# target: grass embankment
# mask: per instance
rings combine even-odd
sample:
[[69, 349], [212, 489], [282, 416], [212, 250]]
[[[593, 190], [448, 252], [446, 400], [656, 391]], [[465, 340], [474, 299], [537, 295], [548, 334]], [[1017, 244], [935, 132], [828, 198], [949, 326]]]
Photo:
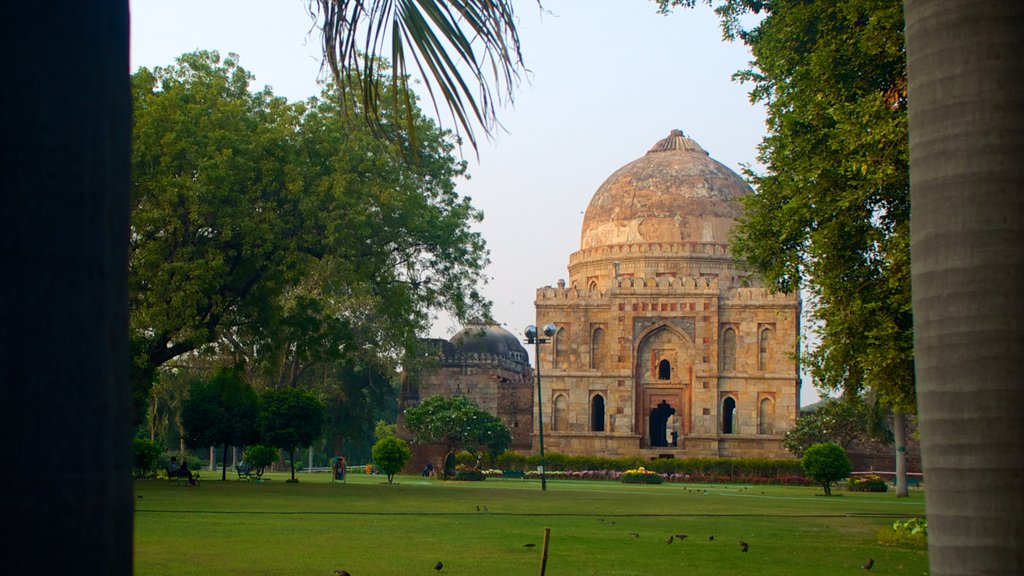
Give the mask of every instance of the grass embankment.
[[[329, 474], [301, 474], [299, 484], [285, 483], [286, 475], [271, 474], [265, 482], [219, 481], [219, 473], [204, 472], [200, 487], [156, 480], [136, 482], [135, 575], [176, 575], [330, 576], [341, 568], [356, 576], [433, 574], [436, 561], [445, 563], [441, 574], [493, 576], [538, 574], [544, 527], [551, 529], [547, 575], [658, 575], [662, 574], [819, 576], [866, 573], [860, 566], [870, 557], [876, 561], [871, 574], [927, 574], [926, 551], [878, 545], [877, 532], [895, 519], [924, 516], [923, 492], [914, 490], [910, 499], [896, 499], [893, 494], [835, 492], [837, 496], [825, 499], [816, 488], [664, 484], [655, 486], [627, 485], [602, 481], [549, 481], [546, 493], [537, 481], [490, 479], [484, 482], [456, 483], [401, 476], [390, 486], [380, 476], [350, 475], [347, 484], [331, 484]], [[687, 538], [666, 544], [669, 535], [686, 534]], [[740, 552], [740, 540], [749, 543], [749, 552]]]

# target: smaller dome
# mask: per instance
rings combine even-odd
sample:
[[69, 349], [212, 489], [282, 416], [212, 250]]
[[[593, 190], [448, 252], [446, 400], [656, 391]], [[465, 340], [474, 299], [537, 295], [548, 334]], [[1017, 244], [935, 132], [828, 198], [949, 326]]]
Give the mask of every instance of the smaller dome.
[[492, 355], [523, 363], [528, 363], [527, 351], [513, 334], [496, 324], [474, 324], [466, 327], [453, 336], [449, 341], [458, 348], [462, 354], [485, 354]]

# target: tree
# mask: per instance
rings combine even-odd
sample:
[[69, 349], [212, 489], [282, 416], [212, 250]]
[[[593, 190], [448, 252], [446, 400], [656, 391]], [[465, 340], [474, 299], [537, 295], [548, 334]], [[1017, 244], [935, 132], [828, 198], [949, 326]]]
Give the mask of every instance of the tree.
[[[743, 41], [752, 50], [752, 68], [735, 74], [739, 80], [752, 83], [751, 100], [766, 105], [768, 134], [759, 146], [758, 160], [766, 166], [764, 174], [746, 171], [758, 193], [744, 197], [745, 213], [735, 231], [733, 250], [756, 269], [769, 287], [784, 292], [803, 291], [809, 296], [815, 336], [803, 357], [819, 390], [853, 396], [869, 391], [896, 413], [898, 495], [906, 495], [904, 414], [916, 411], [910, 271], [910, 211], [906, 73], [903, 12], [900, 0], [803, 1], [783, 0], [708, 0], [721, 16], [726, 37]], [[695, 0], [660, 0], [663, 11], [671, 5], [695, 5]], [[760, 16], [754, 26], [746, 28], [741, 17], [752, 12]]]
[[1024, 34], [1024, 4], [1013, 2], [979, 2], [940, 3], [906, 0], [912, 216], [912, 276], [920, 434], [927, 495], [930, 574], [1024, 574], [1024, 460], [1024, 417], [1024, 362], [1024, 249], [1024, 90], [1020, 89], [1024, 72]]
[[[523, 66], [513, 4], [510, 0], [426, 0], [415, 2], [397, 2], [393, 0], [310, 0], [311, 12], [318, 20], [322, 31], [326, 62], [340, 88], [339, 95], [347, 109], [361, 110], [365, 119], [378, 128], [382, 86], [378, 56], [387, 56], [392, 64], [390, 76], [393, 86], [408, 96], [409, 54], [437, 109], [438, 100], [435, 88], [475, 150], [477, 142], [472, 126], [476, 121], [489, 136], [496, 123], [496, 105], [506, 98], [511, 102]], [[405, 109], [407, 122], [412, 116], [410, 98], [389, 101], [398, 118]], [[475, 84], [468, 83], [462, 76], [467, 71]], [[478, 96], [474, 96], [472, 88], [478, 88]]]
[[846, 450], [855, 440], [864, 443], [881, 440], [891, 444], [891, 436], [886, 428], [871, 434], [868, 407], [857, 397], [850, 399], [827, 399], [813, 412], [799, 418], [795, 426], [785, 434], [783, 443], [787, 450], [798, 457], [802, 456], [805, 451], [810, 445], [827, 442], [833, 442]]
[[266, 468], [272, 464], [278, 455], [276, 451], [273, 447], [257, 444], [246, 447], [243, 457], [244, 461], [251, 466], [257, 478], [262, 476]]
[[848, 476], [853, 469], [852, 464], [843, 449], [835, 443], [819, 443], [811, 446], [806, 449], [801, 460], [801, 466], [808, 477], [822, 484], [825, 495], [831, 497], [831, 484]]
[[241, 446], [256, 442], [260, 437], [256, 426], [259, 403], [256, 393], [241, 377], [236, 369], [220, 369], [208, 380], [198, 379], [190, 386], [188, 399], [182, 405], [181, 418], [185, 431], [185, 442], [192, 447], [223, 446], [222, 480], [226, 480], [228, 446]]
[[[342, 130], [344, 112], [329, 94], [294, 105], [273, 96], [269, 89], [249, 91], [250, 76], [233, 55], [222, 60], [216, 52], [198, 52], [182, 56], [173, 67], [140, 70], [132, 77], [136, 108], [134, 139], [130, 269], [133, 354], [137, 401], [142, 405], [157, 369], [169, 360], [196, 351], [212, 352], [250, 365], [267, 387], [297, 386], [312, 367], [336, 361], [354, 365], [384, 365], [410, 347], [427, 326], [432, 310], [446, 309], [459, 318], [487, 314], [488, 304], [476, 287], [484, 282], [487, 253], [482, 237], [470, 227], [482, 217], [455, 189], [455, 181], [465, 173], [465, 163], [454, 158], [451, 137], [413, 109], [417, 137], [414, 142], [388, 115], [391, 141], [380, 141], [359, 125]], [[402, 97], [387, 88], [380, 98]], [[418, 161], [404, 161], [414, 151]]]
[[322, 435], [325, 413], [325, 405], [310, 391], [292, 387], [265, 391], [260, 399], [258, 424], [261, 435], [261, 441], [285, 451], [289, 454], [291, 473], [291, 481], [296, 482], [294, 454], [296, 447], [310, 445]]
[[462, 396], [447, 397], [436, 395], [405, 411], [405, 427], [413, 436], [414, 443], [443, 443], [449, 452], [463, 447], [485, 447], [495, 456], [506, 450], [511, 442], [511, 433], [506, 425], [498, 418]]
[[394, 475], [397, 473], [407, 464], [411, 457], [411, 449], [405, 441], [393, 435], [388, 435], [378, 440], [374, 445], [372, 449], [372, 457], [378, 468], [387, 475], [388, 483], [392, 483]]

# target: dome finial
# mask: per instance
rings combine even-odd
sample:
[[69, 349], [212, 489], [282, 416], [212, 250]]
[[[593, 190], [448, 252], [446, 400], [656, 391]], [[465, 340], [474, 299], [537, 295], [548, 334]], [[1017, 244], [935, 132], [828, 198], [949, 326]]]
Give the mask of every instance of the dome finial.
[[706, 155], [709, 154], [693, 140], [685, 135], [683, 131], [679, 129], [672, 129], [667, 137], [657, 142], [648, 150], [647, 154], [659, 152], [676, 151], [685, 151], [700, 152]]

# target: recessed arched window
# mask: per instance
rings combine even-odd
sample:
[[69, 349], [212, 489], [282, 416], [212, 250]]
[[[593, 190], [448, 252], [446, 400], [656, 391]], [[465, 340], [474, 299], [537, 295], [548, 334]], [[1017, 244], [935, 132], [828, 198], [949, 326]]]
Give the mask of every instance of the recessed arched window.
[[588, 288], [589, 292], [596, 292], [598, 288], [597, 282], [592, 280], [589, 284]]
[[726, 397], [723, 402], [722, 407], [722, 416], [721, 429], [723, 434], [731, 434], [735, 432], [736, 428], [736, 402], [734, 398], [730, 397]]
[[662, 359], [658, 366], [658, 380], [670, 380], [671, 376], [671, 365], [668, 360]]
[[567, 367], [569, 343], [568, 340], [568, 332], [563, 328], [559, 328], [555, 334], [553, 343], [554, 349], [553, 367], [563, 368]]
[[603, 363], [603, 350], [604, 330], [599, 327], [594, 329], [592, 334], [590, 356], [590, 369], [598, 369], [602, 367]]
[[603, 432], [605, 429], [605, 402], [603, 396], [599, 394], [595, 394], [591, 401], [590, 430], [596, 432]]
[[759, 338], [759, 354], [758, 358], [759, 368], [762, 371], [770, 371], [770, 353], [769, 353], [773, 330], [770, 328], [764, 328], [760, 331]]
[[730, 327], [722, 331], [721, 348], [721, 370], [726, 371], [732, 371], [736, 369], [736, 334], [734, 329]]
[[551, 427], [552, 431], [565, 431], [568, 427], [568, 401], [565, 395], [560, 394], [555, 397], [553, 404], [553, 415]]
[[774, 426], [774, 402], [769, 398], [763, 398], [759, 404], [758, 434], [773, 434]]

